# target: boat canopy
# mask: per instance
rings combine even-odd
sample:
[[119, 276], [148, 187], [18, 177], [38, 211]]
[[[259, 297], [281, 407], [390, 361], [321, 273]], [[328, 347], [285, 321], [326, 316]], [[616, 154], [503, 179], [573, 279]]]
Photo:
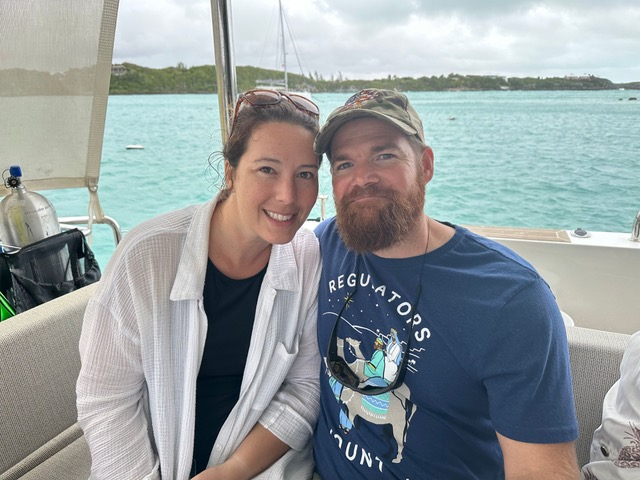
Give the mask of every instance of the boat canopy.
[[[92, 223], [107, 223], [114, 228], [113, 220], [105, 216], [98, 199], [98, 189], [107, 103], [111, 73], [113, 45], [119, 0], [61, 0], [54, 2], [47, 0], [30, 0], [26, 2], [0, 2], [0, 30], [3, 34], [0, 47], [0, 171], [8, 169], [10, 165], [20, 165], [24, 174], [24, 185], [31, 190], [87, 188], [89, 193], [88, 214], [85, 218], [90, 230]], [[0, 184], [0, 197], [9, 194], [9, 189]]]

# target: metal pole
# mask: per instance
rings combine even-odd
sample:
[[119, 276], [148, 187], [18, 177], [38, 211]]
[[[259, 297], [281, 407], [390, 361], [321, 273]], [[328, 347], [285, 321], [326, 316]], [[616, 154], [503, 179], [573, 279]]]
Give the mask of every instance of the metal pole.
[[211, 0], [212, 21], [214, 40], [216, 77], [219, 105], [221, 131], [223, 144], [225, 143], [230, 132], [231, 116], [230, 106], [235, 104], [237, 93], [235, 64], [233, 54], [233, 44], [231, 10], [228, 0]]
[[279, 13], [280, 33], [282, 45], [283, 63], [284, 75], [285, 91], [288, 91], [289, 88], [288, 85], [287, 58], [285, 35], [285, 22], [284, 13], [282, 7], [281, 0], [279, 0]]

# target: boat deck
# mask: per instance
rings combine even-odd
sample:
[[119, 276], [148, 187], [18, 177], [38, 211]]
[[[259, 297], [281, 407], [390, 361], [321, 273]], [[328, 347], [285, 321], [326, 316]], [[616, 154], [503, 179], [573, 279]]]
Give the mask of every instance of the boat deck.
[[571, 240], [566, 230], [531, 228], [500, 227], [488, 226], [471, 226], [465, 225], [465, 227], [477, 234], [488, 237], [506, 239], [529, 240], [552, 242], [571, 243]]

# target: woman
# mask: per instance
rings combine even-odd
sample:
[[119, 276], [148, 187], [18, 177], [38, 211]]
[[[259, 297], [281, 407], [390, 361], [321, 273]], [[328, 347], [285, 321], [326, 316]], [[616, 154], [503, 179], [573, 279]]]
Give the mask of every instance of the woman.
[[82, 366], [77, 385], [78, 416], [92, 455], [92, 478], [125, 479], [185, 479], [197, 474], [197, 480], [252, 478], [264, 470], [261, 478], [309, 478], [313, 467], [308, 443], [318, 412], [316, 321], [316, 286], [319, 280], [319, 252], [313, 232], [300, 229], [315, 202], [318, 191], [318, 170], [321, 158], [314, 154], [312, 144], [318, 129], [318, 107], [304, 97], [257, 89], [239, 96], [229, 139], [223, 149], [225, 186], [219, 195], [208, 203], [176, 211], [145, 222], [128, 233], [109, 262], [99, 288], [87, 307], [80, 343]]

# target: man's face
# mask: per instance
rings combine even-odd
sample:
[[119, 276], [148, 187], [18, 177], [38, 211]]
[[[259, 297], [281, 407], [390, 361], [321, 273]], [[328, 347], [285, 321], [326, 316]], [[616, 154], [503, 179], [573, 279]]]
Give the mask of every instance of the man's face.
[[340, 128], [333, 138], [331, 144], [331, 165], [333, 189], [337, 215], [337, 226], [347, 246], [357, 252], [369, 251], [376, 252], [392, 247], [403, 241], [408, 234], [416, 228], [423, 213], [426, 183], [431, 179], [433, 172], [433, 158], [429, 148], [421, 155], [415, 151], [406, 135], [398, 129], [381, 120], [366, 117], [350, 121]]

